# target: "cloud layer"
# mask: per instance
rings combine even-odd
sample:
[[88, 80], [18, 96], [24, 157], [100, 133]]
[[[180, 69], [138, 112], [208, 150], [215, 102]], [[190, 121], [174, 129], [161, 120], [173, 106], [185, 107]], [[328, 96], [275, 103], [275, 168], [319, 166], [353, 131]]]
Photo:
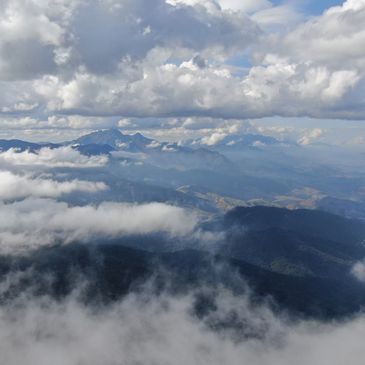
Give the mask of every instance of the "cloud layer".
[[20, 152], [13, 148], [3, 152], [0, 152], [0, 163], [6, 166], [15, 166], [39, 168], [63, 168], [61, 167], [70, 168], [88, 168], [104, 166], [108, 162], [108, 158], [106, 155], [94, 156], [89, 156], [83, 155], [78, 151], [69, 146], [66, 146], [52, 149], [47, 147], [41, 149], [35, 153], [28, 150]]
[[65, 203], [59, 202], [49, 199], [30, 199], [9, 203], [0, 203], [0, 249], [3, 253], [15, 251], [22, 249], [32, 249], [42, 245], [58, 242], [66, 243], [77, 240], [85, 241], [97, 238], [107, 238], [135, 234], [146, 234], [160, 232], [176, 236], [189, 234], [193, 232], [198, 221], [196, 215], [181, 208], [159, 203], [154, 203], [139, 205], [119, 203], [102, 203], [97, 206], [88, 205], [84, 206], [69, 206]]
[[[215, 309], [202, 320], [193, 315], [194, 293], [180, 296], [163, 295], [155, 296], [147, 291], [141, 294], [130, 294], [123, 300], [105, 308], [87, 308], [72, 297], [62, 302], [56, 302], [51, 299], [35, 299], [31, 297], [0, 307], [0, 348], [3, 362], [9, 365], [26, 363], [32, 365], [44, 362], [63, 365], [124, 364], [170, 364], [174, 365], [191, 364], [227, 364], [238, 365], [244, 363], [255, 365], [287, 365], [295, 363], [299, 365], [315, 364], [328, 365], [342, 365], [347, 362], [354, 364], [360, 364], [365, 355], [363, 340], [365, 333], [365, 322], [363, 317], [342, 323], [324, 324], [312, 322], [301, 322], [293, 325], [277, 317], [265, 306], [253, 308], [245, 296], [235, 296], [224, 290], [219, 290], [215, 300]], [[242, 324], [241, 331], [252, 334], [247, 338], [238, 336], [229, 330], [214, 328], [214, 325], [233, 318], [238, 323]]]
[[20, 175], [14, 174], [9, 171], [0, 171], [0, 200], [7, 200], [31, 197], [55, 198], [64, 194], [68, 194], [72, 192], [84, 192], [93, 193], [107, 189], [107, 186], [103, 183], [96, 183], [87, 181], [75, 180], [61, 182], [46, 178], [34, 178], [30, 175]]
[[[154, 117], [181, 116], [207, 116], [215, 118], [257, 118], [277, 115], [286, 116], [308, 116], [319, 118], [363, 119], [365, 115], [363, 95], [365, 66], [364, 39], [364, 19], [365, 5], [364, 0], [348, 0], [341, 6], [330, 8], [321, 15], [307, 19], [295, 16], [293, 9], [285, 5], [275, 6], [268, 1], [188, 0], [180, 1], [148, 0], [94, 2], [74, 0], [64, 0], [54, 3], [18, 0], [7, 0], [2, 3], [0, 54], [0, 111], [8, 116], [14, 114], [33, 116], [36, 124], [39, 113], [44, 115], [42, 126], [62, 127], [63, 121], [57, 114], [93, 116]], [[270, 24], [284, 24], [280, 30], [270, 29]], [[302, 19], [293, 25], [289, 20]]]

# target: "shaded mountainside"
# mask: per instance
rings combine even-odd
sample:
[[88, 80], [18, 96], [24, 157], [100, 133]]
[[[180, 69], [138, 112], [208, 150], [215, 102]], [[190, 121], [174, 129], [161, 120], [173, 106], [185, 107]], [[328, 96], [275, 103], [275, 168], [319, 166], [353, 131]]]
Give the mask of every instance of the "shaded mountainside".
[[357, 218], [365, 221], [365, 202], [354, 201], [346, 199], [341, 199], [328, 196], [317, 202], [317, 209], [318, 209], [350, 218]]
[[88, 283], [84, 287], [83, 300], [88, 302], [101, 301], [108, 302], [116, 300], [126, 294], [143, 286], [146, 281], [152, 278], [156, 291], [171, 290], [176, 293], [182, 293], [201, 286], [208, 287], [224, 286], [237, 294], [246, 291], [245, 280], [254, 291], [253, 300], [261, 300], [270, 295], [281, 309], [292, 311], [300, 315], [329, 318], [352, 314], [360, 310], [365, 301], [365, 286], [347, 277], [347, 281], [331, 278], [300, 277], [276, 273], [239, 260], [231, 260], [218, 255], [212, 255], [202, 251], [186, 250], [164, 253], [154, 253], [113, 244], [106, 243], [98, 245], [86, 245], [74, 244], [63, 246], [42, 248], [29, 256], [19, 257], [0, 257], [0, 269], [3, 277], [9, 272], [17, 273], [17, 281], [10, 280], [6, 290], [1, 293], [1, 301], [9, 300], [32, 288], [33, 294], [40, 295], [48, 294], [56, 298], [61, 298], [71, 293], [81, 277]]
[[293, 276], [304, 277], [331, 278], [341, 279], [348, 276], [354, 263], [365, 258], [365, 226], [362, 222], [345, 218], [324, 212], [311, 210], [291, 210], [268, 207], [254, 207], [250, 208], [237, 208], [227, 213], [223, 220], [222, 224], [226, 233], [226, 239], [219, 249], [220, 253], [229, 257], [247, 262], [272, 271]]
[[329, 240], [351, 244], [361, 244], [365, 238], [365, 224], [360, 221], [348, 219], [324, 211], [299, 209], [293, 210], [271, 207], [255, 206], [257, 207], [239, 207], [234, 209], [225, 216], [225, 223], [227, 226], [238, 225], [243, 226], [248, 229], [257, 231], [272, 228], [280, 228], [286, 230], [308, 235], [314, 237], [318, 237]]
[[269, 270], [294, 276], [329, 277], [334, 277], [347, 274], [356, 260], [365, 256], [365, 249], [361, 247], [347, 247], [340, 243], [326, 240], [276, 228], [271, 228], [261, 231], [255, 231], [240, 233], [236, 231], [228, 234], [227, 242], [223, 245], [220, 251], [223, 255], [251, 263]]
[[[87, 301], [113, 301], [132, 291], [137, 290], [149, 282], [156, 291], [171, 290], [179, 294], [200, 287], [224, 287], [236, 293], [245, 292], [247, 282], [253, 291], [252, 301], [261, 301], [270, 297], [276, 308], [301, 315], [328, 319], [351, 315], [361, 310], [365, 304], [365, 285], [351, 275], [352, 265], [365, 256], [364, 246], [358, 242], [364, 227], [359, 222], [316, 211], [294, 211], [258, 207], [254, 208], [237, 208], [221, 219], [201, 227], [204, 231], [222, 233], [223, 226], [225, 235], [214, 250], [211, 244], [200, 242], [200, 238], [182, 238], [178, 240], [157, 234], [125, 237], [111, 240], [96, 239], [92, 242], [42, 247], [28, 254], [0, 257], [0, 270], [2, 282], [8, 282], [1, 294], [1, 300], [6, 301], [30, 290], [39, 295], [48, 294], [57, 298], [70, 294], [80, 282], [84, 282], [83, 298]], [[339, 240], [327, 239], [334, 233], [326, 231], [336, 223], [336, 233]]]
[[59, 144], [47, 143], [34, 143], [21, 140], [13, 139], [10, 140], [0, 139], [0, 152], [9, 151], [7, 150], [14, 149], [21, 152], [25, 151], [29, 151], [34, 153], [38, 151], [42, 148], [48, 147], [49, 148], [57, 148], [61, 146]]

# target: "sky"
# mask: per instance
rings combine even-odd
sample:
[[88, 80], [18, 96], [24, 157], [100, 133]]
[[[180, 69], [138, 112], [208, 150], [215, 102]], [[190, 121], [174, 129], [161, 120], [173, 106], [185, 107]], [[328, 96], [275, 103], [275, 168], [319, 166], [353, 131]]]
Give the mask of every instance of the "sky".
[[363, 145], [365, 110], [365, 0], [330, 1], [296, 0], [280, 1], [258, 0], [106, 0], [102, 1], [64, 0], [53, 2], [34, 0], [3, 0], [0, 6], [0, 138], [21, 138], [58, 141], [80, 135], [87, 130], [114, 127], [130, 130], [144, 130], [148, 134], [168, 138], [174, 128], [174, 139], [181, 139], [194, 134], [203, 125], [202, 133], [213, 133], [215, 129], [234, 124], [246, 132], [248, 126], [264, 129], [268, 125], [296, 130], [296, 139], [304, 133], [327, 137], [326, 142]]

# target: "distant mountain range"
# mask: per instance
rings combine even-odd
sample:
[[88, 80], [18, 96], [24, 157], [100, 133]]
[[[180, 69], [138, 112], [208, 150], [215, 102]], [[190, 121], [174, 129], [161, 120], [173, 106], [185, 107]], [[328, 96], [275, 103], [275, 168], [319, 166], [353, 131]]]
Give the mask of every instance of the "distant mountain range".
[[[109, 157], [107, 165], [102, 168], [101, 180], [115, 188], [92, 197], [96, 201], [112, 199], [141, 202], [157, 200], [192, 207], [196, 206], [207, 212], [226, 210], [238, 205], [278, 205], [288, 207], [303, 207], [311, 206], [350, 217], [364, 219], [363, 179], [361, 175], [350, 179], [340, 171], [321, 164], [313, 164], [313, 158], [304, 157], [300, 146], [295, 145], [293, 149], [274, 138], [255, 134], [248, 134], [240, 136], [228, 136], [209, 147], [202, 139], [188, 142], [183, 145], [177, 143], [163, 142], [148, 138], [139, 133], [125, 134], [117, 129], [107, 129], [90, 133], [74, 140], [61, 143], [35, 143], [19, 140], [0, 140], [0, 151], [6, 151], [12, 148], [19, 152], [27, 150], [34, 153], [45, 147], [53, 149], [68, 146], [87, 156], [105, 155]], [[79, 202], [92, 198], [80, 195], [69, 197]], [[86, 172], [79, 169], [72, 177], [77, 179]], [[341, 195], [341, 199], [329, 198]], [[111, 184], [115, 180], [120, 183]], [[301, 191], [310, 193], [303, 195]]]
[[[113, 129], [100, 130], [80, 137], [75, 140], [56, 144], [54, 143], [33, 143], [15, 139], [11, 140], [0, 140], [0, 149], [4, 151], [14, 147], [20, 151], [29, 150], [33, 152], [38, 150], [43, 147], [56, 148], [65, 145], [70, 145], [86, 154], [98, 154], [103, 153], [108, 154], [113, 151], [122, 151], [132, 153], [136, 153], [140, 152], [149, 154], [155, 152], [169, 152], [192, 153], [195, 151], [203, 152], [207, 154], [212, 153], [212, 150], [217, 151], [222, 150], [238, 150], [242, 148], [281, 144], [282, 142], [272, 137], [262, 135], [248, 134], [240, 136], [233, 135], [225, 137], [220, 141], [213, 145], [203, 143], [201, 139], [194, 140], [189, 142], [184, 146], [177, 143], [165, 142], [161, 142], [144, 136], [140, 133], [131, 134], [123, 134], [119, 129], [111, 128]], [[219, 155], [216, 151], [215, 155]]]
[[27, 150], [34, 153], [45, 147], [52, 148], [57, 148], [61, 146], [60, 144], [46, 143], [34, 143], [16, 139], [4, 140], [6, 139], [0, 139], [0, 152], [6, 151], [11, 149], [15, 149], [18, 151], [22, 152]]
[[205, 148], [192, 148], [180, 145], [176, 143], [162, 142], [148, 138], [139, 133], [128, 135], [122, 133], [116, 129], [110, 129], [95, 132], [81, 137], [71, 142], [72, 146], [77, 149], [82, 153], [93, 154], [100, 154], [102, 150], [106, 155], [113, 151], [122, 153], [134, 154], [142, 154], [148, 157], [151, 163], [157, 166], [168, 167], [172, 167], [205, 168], [220, 168], [224, 169], [233, 165], [226, 157], [217, 152], [209, 150]]
[[120, 150], [134, 153], [144, 151], [155, 141], [145, 137], [141, 134], [137, 133], [133, 135], [126, 135], [122, 133], [117, 129], [107, 129], [109, 130], [104, 130], [93, 132], [87, 135], [85, 135], [71, 142], [75, 147], [78, 145], [83, 146], [87, 145], [102, 146], [107, 146], [115, 151]]
[[0, 151], [6, 151], [10, 149], [15, 149], [20, 152], [27, 150], [34, 153], [45, 147], [52, 148], [58, 148], [62, 146], [70, 146], [85, 155], [101, 155], [103, 154], [111, 156], [112, 152], [120, 152], [115, 156], [126, 157], [139, 158], [138, 154], [143, 154], [144, 159], [148, 158], [150, 162], [157, 166], [177, 168], [190, 168], [227, 169], [232, 168], [233, 164], [224, 156], [218, 152], [203, 148], [193, 148], [180, 145], [176, 143], [162, 142], [148, 138], [139, 133], [131, 135], [124, 134], [117, 129], [108, 129], [90, 133], [74, 140], [57, 144], [51, 143], [34, 143], [18, 140], [0, 140]]

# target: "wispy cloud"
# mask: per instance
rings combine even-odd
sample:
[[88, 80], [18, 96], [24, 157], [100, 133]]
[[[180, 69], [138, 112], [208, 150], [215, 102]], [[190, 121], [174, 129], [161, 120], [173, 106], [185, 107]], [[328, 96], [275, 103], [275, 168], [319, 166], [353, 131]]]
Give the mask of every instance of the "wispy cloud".
[[180, 208], [160, 203], [154, 203], [138, 205], [119, 203], [102, 203], [96, 206], [89, 205], [83, 206], [69, 206], [65, 203], [59, 202], [49, 199], [30, 199], [9, 203], [0, 203], [0, 251], [5, 252], [32, 249], [38, 246], [55, 243], [56, 241], [69, 242], [76, 240], [88, 240], [98, 238], [107, 238], [133, 234], [145, 234], [159, 232], [180, 236], [192, 233], [198, 221], [197, 216], [193, 213]]
[[[3, 362], [10, 365], [24, 363], [31, 365], [46, 361], [63, 365], [90, 364], [163, 364], [181, 365], [187, 363], [216, 365], [225, 363], [235, 365], [246, 363], [257, 365], [269, 364], [278, 365], [287, 365], [295, 363], [299, 365], [316, 364], [343, 365], [347, 360], [356, 365], [365, 355], [362, 339], [365, 333], [365, 320], [361, 317], [341, 323], [323, 324], [315, 322], [301, 322], [294, 324], [274, 315], [272, 311], [264, 305], [252, 307], [247, 296], [235, 296], [222, 289], [215, 293], [214, 310], [210, 310], [206, 316], [200, 319], [195, 315], [193, 310], [199, 290], [186, 295], [152, 294], [148, 291], [137, 294], [130, 294], [122, 300], [112, 305], [92, 309], [82, 304], [73, 296], [63, 301], [58, 302], [48, 298], [37, 299], [33, 297], [17, 300], [8, 305], [4, 304], [0, 306], [0, 346]], [[233, 319], [235, 324], [240, 328], [238, 333], [229, 329]]]
[[[53, 4], [19, 0], [6, 0], [3, 5], [4, 10], [0, 19], [2, 37], [0, 43], [0, 111], [8, 118], [10, 114], [23, 120], [17, 124], [37, 123], [39, 113], [46, 116], [40, 124], [57, 128], [57, 123], [71, 129], [81, 125], [103, 125], [97, 117], [169, 117], [202, 116], [216, 118], [259, 118], [271, 116], [358, 119], [363, 119], [364, 115], [362, 92], [364, 88], [363, 20], [365, 8], [363, 1], [347, 0], [343, 5], [330, 8], [318, 17], [305, 18], [289, 3], [274, 5], [268, 1], [237, 1], [233, 0], [175, 1], [153, 0], [93, 2], [63, 0]], [[79, 115], [95, 118], [81, 120]], [[275, 24], [280, 24], [280, 30], [275, 29]], [[60, 113], [69, 117], [60, 117]]]
[[31, 175], [23, 175], [15, 174], [9, 171], [0, 171], [0, 199], [5, 200], [33, 197], [44, 197], [55, 198], [64, 194], [68, 194], [72, 192], [83, 192], [94, 193], [100, 191], [106, 190], [107, 188], [106, 184], [99, 182], [92, 182], [79, 180], [75, 179], [70, 181], [58, 181], [47, 178], [32, 177]]
[[7, 164], [11, 166], [31, 166], [41, 168], [58, 168], [62, 167], [75, 168], [87, 168], [104, 166], [108, 161], [108, 157], [104, 155], [98, 156], [86, 156], [69, 146], [65, 146], [67, 147], [53, 148], [44, 147], [35, 153], [27, 150], [21, 152], [13, 148], [4, 152], [0, 152], [0, 163]]

